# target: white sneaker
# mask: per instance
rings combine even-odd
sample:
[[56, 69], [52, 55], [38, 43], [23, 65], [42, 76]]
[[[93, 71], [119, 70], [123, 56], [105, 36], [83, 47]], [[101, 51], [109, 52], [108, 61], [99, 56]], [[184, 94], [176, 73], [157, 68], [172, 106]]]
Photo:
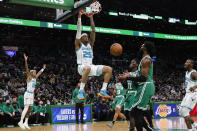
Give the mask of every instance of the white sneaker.
[[23, 123], [19, 122], [18, 125], [22, 130], [25, 130], [25, 125], [24, 127]]
[[130, 121], [127, 121], [128, 125], [129, 129], [130, 127]]
[[111, 128], [113, 127], [113, 124], [111, 123], [106, 125]]
[[22, 124], [26, 127], [24, 128], [27, 128], [29, 131], [31, 129], [28, 125], [27, 123]]
[[197, 131], [197, 123], [193, 123], [192, 125], [192, 129], [193, 131]]

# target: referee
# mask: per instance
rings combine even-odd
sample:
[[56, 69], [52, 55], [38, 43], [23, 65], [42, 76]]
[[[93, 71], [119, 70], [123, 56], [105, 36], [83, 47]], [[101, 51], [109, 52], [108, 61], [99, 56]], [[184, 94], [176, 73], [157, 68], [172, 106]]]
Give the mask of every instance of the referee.
[[81, 123], [84, 124], [85, 122], [83, 120], [84, 111], [84, 107], [86, 102], [86, 98], [87, 99], [85, 91], [84, 90], [84, 94], [85, 100], [79, 100], [78, 98], [78, 94], [80, 87], [80, 83], [78, 83], [77, 86], [74, 91], [72, 95], [72, 99], [74, 103], [75, 107], [76, 114], [75, 112], [76, 116], [76, 123], [79, 124], [79, 108], [81, 112], [80, 120], [81, 118]]

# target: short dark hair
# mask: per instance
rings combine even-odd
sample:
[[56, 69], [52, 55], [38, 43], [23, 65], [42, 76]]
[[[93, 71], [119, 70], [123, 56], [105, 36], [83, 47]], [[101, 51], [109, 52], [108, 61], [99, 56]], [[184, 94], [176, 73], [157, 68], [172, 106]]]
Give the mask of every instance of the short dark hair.
[[150, 56], [154, 56], [156, 52], [156, 50], [154, 42], [150, 41], [145, 41], [144, 44], [145, 49], [146, 48], [148, 53]]
[[193, 59], [190, 58], [186, 60], [190, 60], [193, 65], [195, 64]]
[[135, 58], [131, 60], [137, 61], [135, 62], [139, 65], [140, 62], [138, 58]]

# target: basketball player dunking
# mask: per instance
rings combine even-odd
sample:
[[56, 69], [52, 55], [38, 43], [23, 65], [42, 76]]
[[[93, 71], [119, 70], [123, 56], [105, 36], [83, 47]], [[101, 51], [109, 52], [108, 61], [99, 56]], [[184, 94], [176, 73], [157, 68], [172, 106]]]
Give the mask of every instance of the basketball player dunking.
[[88, 34], [85, 33], [81, 34], [81, 26], [82, 26], [81, 22], [81, 18], [82, 14], [80, 13], [79, 12], [77, 26], [77, 31], [75, 43], [75, 49], [77, 57], [78, 71], [78, 72], [82, 77], [82, 81], [80, 85], [80, 88], [78, 96], [79, 100], [82, 100], [86, 98], [83, 95], [85, 85], [87, 81], [88, 76], [99, 76], [102, 74], [104, 74], [104, 80], [101, 91], [97, 94], [100, 96], [108, 99], [110, 96], [108, 95], [106, 90], [107, 86], [112, 74], [112, 68], [108, 66], [100, 65], [94, 65], [92, 64], [93, 56], [93, 50], [95, 39], [95, 26], [93, 18], [93, 14], [88, 15], [88, 16], [90, 19], [91, 27], [92, 31], [90, 35], [90, 39], [88, 38]]
[[182, 101], [179, 112], [184, 118], [185, 120], [185, 122], [189, 131], [196, 130], [197, 130], [197, 124], [195, 123], [194, 122], [190, 116], [190, 111], [193, 109], [197, 102], [197, 74], [196, 70], [193, 69], [194, 63], [195, 62], [191, 59], [188, 59], [185, 63], [184, 68], [187, 70], [185, 76], [185, 82], [186, 92], [185, 96]]
[[[28, 125], [28, 121], [30, 114], [31, 109], [32, 109], [34, 98], [34, 92], [36, 84], [36, 79], [38, 79], [38, 78], [42, 73], [46, 67], [46, 65], [43, 65], [43, 67], [36, 75], [36, 70], [30, 70], [30, 72], [28, 66], [27, 62], [28, 56], [27, 57], [24, 53], [25, 65], [27, 77], [27, 89], [24, 95], [24, 105], [25, 105], [24, 109], [22, 113], [20, 122], [18, 123], [19, 127], [23, 130], [25, 130], [25, 128], [29, 129], [30, 131], [30, 127]], [[25, 118], [25, 122], [23, 123], [24, 118]]]

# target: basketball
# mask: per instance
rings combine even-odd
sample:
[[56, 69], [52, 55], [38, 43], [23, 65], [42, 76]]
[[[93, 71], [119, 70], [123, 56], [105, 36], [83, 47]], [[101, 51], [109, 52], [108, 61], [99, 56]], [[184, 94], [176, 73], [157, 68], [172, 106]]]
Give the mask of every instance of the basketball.
[[122, 46], [118, 43], [113, 43], [115, 44], [112, 44], [110, 48], [110, 52], [113, 56], [117, 56], [121, 55], [123, 50]]

